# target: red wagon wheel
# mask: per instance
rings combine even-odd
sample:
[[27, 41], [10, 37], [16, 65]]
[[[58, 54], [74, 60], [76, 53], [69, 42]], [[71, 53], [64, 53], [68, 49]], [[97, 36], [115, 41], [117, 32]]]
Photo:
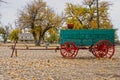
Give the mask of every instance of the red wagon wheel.
[[65, 43], [61, 45], [60, 51], [62, 56], [65, 58], [75, 58], [78, 52], [78, 48], [75, 43], [71, 42], [65, 42]]
[[97, 57], [97, 58], [101, 58], [105, 57], [110, 58], [113, 56], [115, 48], [114, 50], [114, 46], [110, 41], [106, 40], [102, 40], [98, 42], [94, 45], [93, 44], [92, 51], [93, 55]]

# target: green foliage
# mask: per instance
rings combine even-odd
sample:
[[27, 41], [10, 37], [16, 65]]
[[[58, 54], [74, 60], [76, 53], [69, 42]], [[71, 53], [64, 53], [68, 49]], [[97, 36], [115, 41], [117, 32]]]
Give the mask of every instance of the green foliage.
[[13, 30], [10, 34], [9, 39], [12, 41], [17, 41], [18, 39], [18, 35], [19, 31], [20, 30], [17, 29]]
[[45, 38], [46, 42], [53, 43], [57, 43], [59, 39], [59, 34], [57, 29], [53, 28], [49, 30], [48, 30], [45, 36]]
[[7, 25], [7, 26], [2, 27], [4, 26], [0, 27], [0, 34], [1, 34], [4, 41], [4, 43], [6, 43], [9, 36], [10, 30], [11, 25]]
[[0, 27], [0, 34], [5, 34], [6, 32], [4, 28], [2, 27]]
[[4, 44], [7, 40], [7, 38], [5, 29], [2, 27], [0, 27], [0, 33], [4, 41]]

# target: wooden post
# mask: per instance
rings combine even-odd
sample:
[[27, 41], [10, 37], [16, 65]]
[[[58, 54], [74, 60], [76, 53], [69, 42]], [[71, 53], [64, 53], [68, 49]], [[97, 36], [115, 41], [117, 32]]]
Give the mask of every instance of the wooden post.
[[98, 30], [100, 28], [99, 19], [99, 5], [98, 0], [96, 0], [96, 4], [97, 10], [97, 22]]
[[15, 49], [15, 54], [17, 58], [17, 49]]
[[11, 56], [12, 58], [13, 56], [15, 49], [17, 41], [17, 39], [14, 44]]

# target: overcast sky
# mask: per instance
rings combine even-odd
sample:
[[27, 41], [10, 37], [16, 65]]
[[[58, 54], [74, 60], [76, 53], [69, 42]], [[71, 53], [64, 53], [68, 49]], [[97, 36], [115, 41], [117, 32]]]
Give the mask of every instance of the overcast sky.
[[[0, 7], [0, 12], [2, 16], [1, 18], [1, 22], [3, 25], [7, 25], [8, 23], [13, 24], [14, 24], [16, 17], [17, 19], [17, 15], [19, 12], [19, 10], [23, 9], [26, 4], [31, 2], [32, 1], [34, 0], [2, 0], [8, 2], [6, 3], [2, 3]], [[110, 8], [109, 13], [110, 13], [109, 15], [112, 22], [114, 26], [114, 28], [115, 28], [119, 29], [117, 33], [119, 36], [119, 40], [120, 38], [120, 7], [119, 9], [120, 4], [120, 0], [104, 0], [105, 1], [109, 1], [112, 5]], [[71, 2], [75, 4], [82, 4], [82, 1], [84, 0], [43, 0], [47, 2], [48, 6], [49, 6], [55, 10], [55, 12], [56, 12], [60, 13], [64, 11], [66, 1], [67, 2]], [[102, 1], [102, 0], [98, 0], [101, 1]]]

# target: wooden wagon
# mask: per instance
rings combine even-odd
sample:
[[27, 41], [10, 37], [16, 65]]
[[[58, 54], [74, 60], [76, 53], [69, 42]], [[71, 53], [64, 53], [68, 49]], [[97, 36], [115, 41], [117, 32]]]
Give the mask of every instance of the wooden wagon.
[[93, 55], [98, 58], [105, 58], [103, 57], [111, 58], [114, 54], [115, 50], [114, 45], [114, 36], [115, 30], [113, 29], [94, 29], [86, 30], [88, 29], [78, 30], [67, 29], [69, 30], [60, 30], [60, 43], [59, 41], [60, 47], [57, 46], [56, 48], [46, 48], [40, 49], [42, 48], [34, 49], [28, 48], [28, 47], [24, 49], [21, 48], [17, 49], [16, 46], [16, 42], [15, 42], [11, 56], [12, 58], [13, 56], [14, 50], [17, 57], [17, 50], [53, 50], [57, 51], [55, 50], [60, 50], [61, 55], [65, 58], [75, 58], [78, 53], [78, 50], [83, 49], [87, 49], [91, 52], [92, 52]]
[[61, 44], [60, 51], [61, 55], [65, 58], [75, 58], [78, 53], [78, 50], [81, 49], [89, 49], [90, 53], [91, 51], [93, 55], [98, 58], [105, 58], [103, 57], [111, 58], [114, 54], [115, 50], [114, 45], [114, 36], [115, 30], [113, 29], [94, 29], [86, 30], [88, 29], [78, 30], [74, 30], [70, 29], [68, 30], [61, 30], [60, 33], [60, 46]]

